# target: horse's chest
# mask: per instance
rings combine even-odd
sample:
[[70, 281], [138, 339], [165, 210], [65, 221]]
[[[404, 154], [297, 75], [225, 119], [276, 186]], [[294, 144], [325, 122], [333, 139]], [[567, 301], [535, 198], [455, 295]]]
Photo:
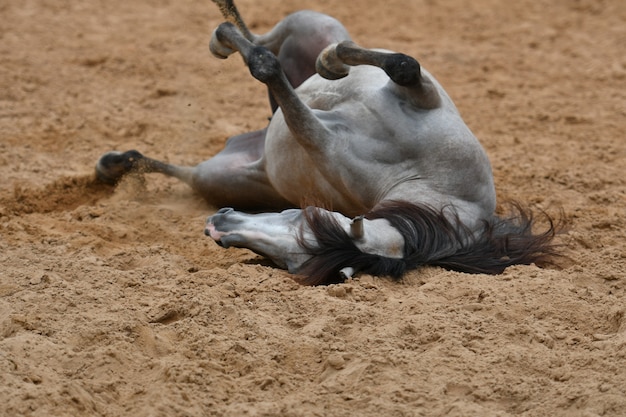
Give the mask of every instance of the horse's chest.
[[285, 125], [283, 120], [275, 120], [280, 117], [277, 113], [268, 132], [265, 147], [265, 167], [269, 180], [277, 191], [294, 204], [299, 204], [303, 198], [320, 199], [322, 195], [332, 193], [332, 186], [326, 181], [311, 157], [294, 139]]

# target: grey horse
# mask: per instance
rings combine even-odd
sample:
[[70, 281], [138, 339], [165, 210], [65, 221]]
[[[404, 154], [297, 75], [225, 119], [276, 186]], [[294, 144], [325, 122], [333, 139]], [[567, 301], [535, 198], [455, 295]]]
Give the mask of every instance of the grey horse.
[[[204, 232], [223, 247], [245, 247], [272, 260], [277, 265], [296, 275], [298, 281], [311, 285], [339, 282], [357, 272], [396, 277], [422, 265], [434, 265], [469, 273], [499, 273], [511, 265], [549, 261], [556, 251], [552, 242], [558, 225], [547, 214], [547, 230], [535, 235], [533, 213], [514, 203], [508, 215], [496, 216], [496, 197], [491, 167], [486, 153], [441, 85], [413, 57], [389, 51], [365, 49], [355, 44], [342, 24], [330, 16], [306, 10], [287, 16], [264, 36], [250, 33], [232, 0], [215, 0], [227, 21], [213, 31], [209, 50], [222, 59], [239, 52], [253, 77], [267, 85], [273, 113], [267, 128], [230, 138], [221, 152], [194, 167], [176, 166], [149, 158], [136, 151], [104, 153], [95, 168], [99, 179], [113, 184], [130, 172], [159, 172], [183, 180], [215, 207], [224, 207], [208, 218]], [[251, 215], [234, 209], [254, 211]]]

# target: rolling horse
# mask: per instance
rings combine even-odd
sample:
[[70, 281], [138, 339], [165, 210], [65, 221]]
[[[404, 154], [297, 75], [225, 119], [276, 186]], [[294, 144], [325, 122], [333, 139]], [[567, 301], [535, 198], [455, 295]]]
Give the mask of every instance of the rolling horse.
[[506, 214], [496, 214], [496, 195], [491, 167], [486, 153], [441, 85], [413, 58], [402, 53], [362, 48], [352, 41], [345, 27], [333, 17], [311, 11], [300, 11], [287, 16], [265, 35], [251, 34], [232, 0], [215, 0], [226, 20], [215, 29], [210, 40], [211, 53], [222, 60], [235, 53], [240, 53], [252, 76], [267, 86], [273, 114], [267, 127], [230, 138], [221, 152], [193, 167], [174, 165], [146, 157], [137, 151], [107, 152], [98, 160], [96, 171], [98, 179], [115, 185], [126, 174], [158, 172], [181, 179], [215, 207], [224, 207], [208, 218], [203, 232], [223, 247], [248, 248], [291, 272], [300, 283], [311, 285], [335, 283], [359, 273], [400, 278], [406, 271], [424, 265], [435, 265], [462, 272], [498, 274], [510, 265], [548, 262], [556, 253], [553, 239], [558, 227], [547, 213], [546, 231], [534, 232], [536, 220], [531, 211], [513, 203]]

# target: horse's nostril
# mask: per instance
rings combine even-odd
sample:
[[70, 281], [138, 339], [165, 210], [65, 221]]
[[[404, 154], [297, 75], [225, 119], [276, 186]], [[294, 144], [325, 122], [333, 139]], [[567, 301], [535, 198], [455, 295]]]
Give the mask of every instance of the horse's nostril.
[[205, 228], [204, 231], [204, 233], [206, 236], [210, 236], [210, 230], [207, 228]]

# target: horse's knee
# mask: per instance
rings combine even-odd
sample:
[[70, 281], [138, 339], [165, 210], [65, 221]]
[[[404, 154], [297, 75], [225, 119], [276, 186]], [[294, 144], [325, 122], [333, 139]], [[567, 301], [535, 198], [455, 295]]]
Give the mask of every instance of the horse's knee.
[[278, 59], [271, 51], [264, 47], [258, 46], [252, 49], [246, 58], [247, 64], [249, 68], [251, 75], [258, 80], [264, 83], [268, 83], [275, 78], [281, 73], [282, 69]]

